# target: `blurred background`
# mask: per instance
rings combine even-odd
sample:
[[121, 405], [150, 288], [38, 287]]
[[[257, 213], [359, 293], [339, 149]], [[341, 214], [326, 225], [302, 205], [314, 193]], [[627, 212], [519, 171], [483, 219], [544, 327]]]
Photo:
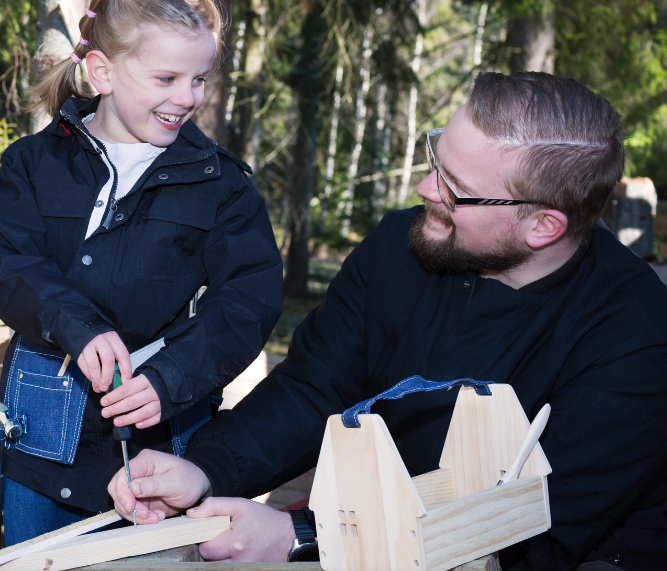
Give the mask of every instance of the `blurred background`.
[[[662, 206], [667, 194], [667, 0], [233, 0], [220, 0], [221, 9], [229, 16], [220, 65], [207, 84], [207, 101], [194, 119], [207, 134], [253, 167], [252, 182], [267, 203], [278, 243], [285, 260], [286, 310], [266, 350], [283, 355], [293, 327], [317, 304], [345, 255], [369, 233], [387, 210], [417, 205], [416, 183], [428, 172], [424, 149], [426, 129], [443, 125], [463, 102], [477, 72], [491, 70], [507, 73], [522, 70], [544, 71], [577, 79], [605, 97], [620, 111], [628, 132], [626, 181], [614, 194], [605, 217], [617, 236], [654, 265], [667, 260], [667, 229]], [[27, 115], [21, 110], [33, 71], [68, 57], [79, 37], [78, 22], [87, 4], [86, 0], [0, 0], [0, 153], [12, 140], [40, 129], [48, 118]]]

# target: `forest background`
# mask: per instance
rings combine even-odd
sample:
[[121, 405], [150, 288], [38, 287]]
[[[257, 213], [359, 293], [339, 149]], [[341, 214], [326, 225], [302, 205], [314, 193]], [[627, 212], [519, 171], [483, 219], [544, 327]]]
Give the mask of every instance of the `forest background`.
[[[282, 352], [294, 325], [318, 302], [345, 254], [365, 237], [387, 211], [420, 203], [414, 187], [428, 171], [424, 147], [426, 129], [445, 125], [455, 110], [464, 103], [475, 75], [481, 71], [544, 71], [579, 80], [609, 100], [621, 114], [628, 133], [626, 175], [651, 177], [661, 199], [667, 199], [667, 0], [219, 0], [221, 8], [230, 17], [220, 67], [207, 81], [207, 101], [194, 120], [209, 136], [253, 167], [252, 182], [267, 202], [278, 244], [285, 258], [286, 310], [267, 350]], [[77, 24], [87, 0], [0, 0], [0, 153], [15, 139], [35, 131], [45, 120], [21, 111], [33, 70], [68, 56], [79, 36]]]

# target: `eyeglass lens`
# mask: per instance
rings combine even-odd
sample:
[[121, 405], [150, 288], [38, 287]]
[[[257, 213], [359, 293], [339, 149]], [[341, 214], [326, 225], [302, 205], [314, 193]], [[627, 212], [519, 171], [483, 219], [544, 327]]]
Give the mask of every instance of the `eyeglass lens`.
[[427, 152], [428, 164], [431, 171], [435, 169], [437, 170], [436, 177], [438, 192], [443, 202], [450, 210], [454, 211], [456, 207], [456, 198], [449, 184], [442, 176], [440, 172], [436, 167], [434, 154], [437, 147], [437, 142], [440, 136], [439, 132], [438, 134], [427, 134]]

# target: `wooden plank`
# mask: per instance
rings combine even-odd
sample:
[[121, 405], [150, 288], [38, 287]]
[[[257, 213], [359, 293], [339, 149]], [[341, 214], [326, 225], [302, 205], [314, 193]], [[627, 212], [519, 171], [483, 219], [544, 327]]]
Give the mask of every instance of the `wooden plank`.
[[421, 520], [422, 533], [427, 571], [443, 571], [499, 550], [545, 531], [550, 527], [547, 503], [545, 499], [546, 476], [532, 475], [510, 483], [450, 502], [429, 510], [427, 516]]
[[224, 531], [230, 529], [230, 519], [226, 516], [199, 519], [190, 519], [186, 517], [179, 517], [168, 519], [153, 525], [142, 525], [135, 529], [131, 526], [72, 538], [60, 544], [6, 563], [3, 567], [3, 571], [60, 571], [113, 560], [211, 540]]
[[63, 542], [73, 538], [119, 521], [121, 517], [115, 509], [45, 534], [21, 543], [0, 550], [0, 564], [4, 564], [20, 557], [36, 552], [41, 551], [46, 548]]
[[427, 510], [437, 505], [456, 499], [451, 469], [446, 468], [440, 469], [412, 478], [413, 483], [424, 505]]
[[[503, 471], [507, 469], [516, 457], [530, 424], [511, 386], [502, 384], [490, 385], [493, 397], [477, 395], [473, 388], [461, 387], [456, 403], [440, 462], [440, 467], [451, 469], [456, 497], [460, 498], [495, 487]], [[551, 473], [551, 468], [538, 442], [529, 456], [520, 473], [519, 478], [532, 474], [546, 475]]]
[[383, 420], [377, 415], [361, 415], [361, 428], [345, 428], [339, 414], [329, 418], [321, 451], [310, 501], [318, 526], [321, 564], [323, 569], [341, 571], [373, 570], [384, 571], [404, 569], [421, 560], [417, 521], [426, 511], [413, 484]]

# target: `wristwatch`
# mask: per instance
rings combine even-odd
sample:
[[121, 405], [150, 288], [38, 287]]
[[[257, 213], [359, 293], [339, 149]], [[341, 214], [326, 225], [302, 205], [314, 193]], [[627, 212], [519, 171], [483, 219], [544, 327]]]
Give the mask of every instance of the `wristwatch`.
[[288, 556], [288, 562], [309, 561], [319, 561], [319, 553], [317, 539], [315, 532], [305, 514], [302, 510], [290, 510], [289, 512], [294, 526], [296, 537], [294, 541], [292, 549]]

